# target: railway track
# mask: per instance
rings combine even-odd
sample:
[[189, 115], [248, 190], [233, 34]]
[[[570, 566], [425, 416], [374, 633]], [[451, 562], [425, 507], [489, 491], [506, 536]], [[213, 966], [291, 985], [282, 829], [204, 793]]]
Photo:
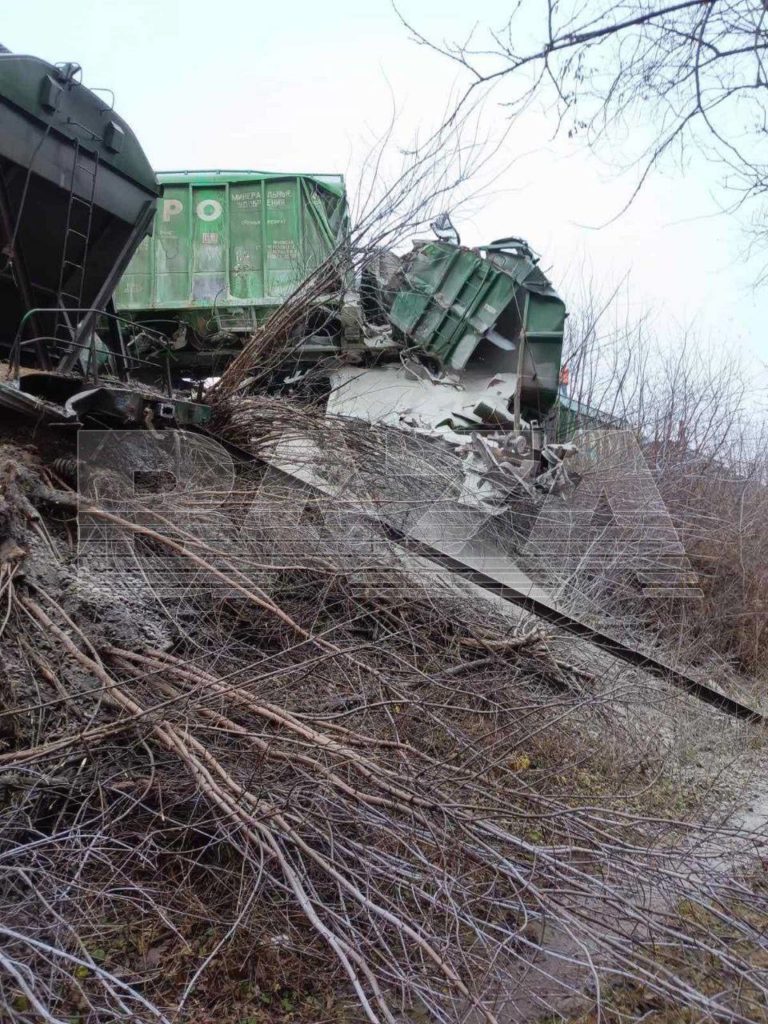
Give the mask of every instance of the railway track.
[[[698, 700], [731, 717], [756, 725], [768, 724], [766, 716], [747, 705], [723, 693], [689, 673], [668, 663], [656, 655], [630, 645], [610, 634], [586, 623], [560, 608], [531, 593], [522, 586], [517, 587], [462, 561], [440, 549], [437, 545], [411, 535], [399, 529], [375, 512], [359, 509], [383, 528], [390, 540], [410, 554], [426, 560], [509, 604], [534, 616], [569, 634], [585, 640], [619, 660], [639, 668], [689, 694]], [[236, 461], [262, 464], [294, 483], [299, 483], [314, 494], [328, 496], [329, 490], [309, 481], [304, 474], [297, 475], [265, 458], [257, 456], [211, 432], [201, 429], [201, 433], [225, 447]]]
[[766, 717], [748, 706], [653, 655], [633, 647], [607, 633], [587, 624], [556, 606], [548, 603], [522, 589], [501, 582], [492, 576], [466, 564], [426, 542], [409, 537], [384, 523], [384, 527], [394, 540], [411, 553], [427, 559], [474, 584], [482, 589], [570, 634], [586, 640], [598, 648], [627, 663], [638, 667], [686, 691], [699, 700], [731, 716], [755, 724], [766, 724]]

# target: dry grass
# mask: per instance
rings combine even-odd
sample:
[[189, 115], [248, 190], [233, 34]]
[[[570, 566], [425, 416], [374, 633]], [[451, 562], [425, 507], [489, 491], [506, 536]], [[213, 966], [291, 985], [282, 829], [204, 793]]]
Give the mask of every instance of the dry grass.
[[[761, 993], [762, 980], [768, 971], [768, 957], [762, 944], [732, 927], [729, 917], [749, 922], [756, 935], [765, 935], [768, 927], [763, 901], [768, 883], [765, 866], [742, 879], [742, 892], [717, 912], [702, 909], [696, 902], [681, 901], [675, 909], [678, 927], [687, 940], [705, 946], [714, 939], [727, 943], [736, 955], [751, 964], [753, 977], [737, 979], [726, 963], [701, 948], [694, 953], [685, 941], [657, 949], [659, 964], [677, 971], [689, 984], [715, 995], [723, 991], [733, 991], [735, 1010], [757, 1024], [768, 1022], [768, 1009]], [[702, 1024], [710, 1018], [697, 1009], [680, 1007], [633, 980], [609, 987], [598, 1007], [593, 1000], [583, 999], [583, 1008], [573, 1015], [554, 1014], [541, 1018], [539, 1024], [599, 1024], [622, 1024], [642, 1020], [650, 1024]]]
[[[570, 395], [584, 407], [601, 410], [634, 437], [680, 541], [702, 597], [701, 601], [655, 603], [641, 600], [629, 574], [607, 566], [604, 581], [597, 572], [573, 581], [573, 591], [586, 594], [604, 615], [618, 596], [619, 618], [633, 620], [665, 644], [685, 650], [688, 658], [764, 682], [768, 676], [768, 574], [768, 463], [761, 379], [733, 348], [709, 347], [691, 331], [682, 330], [670, 337], [667, 323], [663, 337], [656, 337], [648, 319], [622, 314], [632, 306], [620, 289], [603, 301], [586, 285], [570, 320], [565, 356], [570, 369]], [[588, 416], [576, 419], [577, 427], [590, 427]]]
[[[569, 936], [567, 959], [589, 975], [627, 978], [675, 1004], [730, 1021], [751, 1019], [734, 1007], [733, 991], [714, 993], [657, 962], [656, 946], [674, 940], [695, 955], [701, 937], [679, 938], [663, 907], [686, 898], [707, 911], [734, 898], [730, 873], [714, 871], [703, 886], [690, 857], [709, 863], [734, 837], [642, 812], [643, 794], [671, 784], [657, 744], [614, 713], [630, 678], [599, 686], [540, 630], [511, 618], [444, 578], [417, 572], [343, 493], [325, 500], [257, 467], [240, 467], [232, 492], [223, 496], [191, 479], [177, 491], [114, 497], [119, 461], [100, 470], [80, 523], [101, 541], [75, 563], [72, 493], [29, 451], [5, 448], [1, 469], [4, 553], [1, 586], [4, 667], [0, 894], [3, 1018], [12, 1021], [216, 1021], [460, 1019], [472, 1005], [479, 1018], [496, 1021], [495, 998], [526, 969], [557, 986], [557, 971], [537, 966], [545, 936]], [[339, 438], [381, 476], [383, 431], [330, 423], [306, 413], [293, 426], [338, 464]], [[242, 413], [232, 436], [261, 450], [280, 425]], [[752, 978], [750, 961], [715, 935], [712, 955], [739, 979]], [[757, 945], [765, 940], [733, 913], [731, 925]]]

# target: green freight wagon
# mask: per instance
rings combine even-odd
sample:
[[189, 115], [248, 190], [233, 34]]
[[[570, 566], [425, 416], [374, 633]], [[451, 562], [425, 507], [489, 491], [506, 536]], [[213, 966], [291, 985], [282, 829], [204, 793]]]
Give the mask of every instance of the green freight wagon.
[[266, 319], [287, 297], [336, 247], [349, 229], [344, 181], [342, 175], [288, 174], [248, 171], [184, 171], [158, 174], [162, 190], [152, 236], [139, 247], [117, 289], [115, 303], [119, 312], [173, 338], [176, 349], [230, 347]]
[[403, 281], [394, 298], [388, 317], [402, 338], [437, 358], [442, 365], [452, 369], [516, 375], [517, 399], [528, 414], [540, 419], [549, 412], [558, 397], [566, 307], [538, 264], [538, 259], [525, 241], [518, 238], [505, 238], [474, 250], [444, 241], [419, 242], [403, 261]]

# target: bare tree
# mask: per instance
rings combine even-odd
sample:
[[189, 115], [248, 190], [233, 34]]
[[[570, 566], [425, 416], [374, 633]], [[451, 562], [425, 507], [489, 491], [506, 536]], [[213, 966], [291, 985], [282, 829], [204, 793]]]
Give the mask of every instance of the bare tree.
[[[483, 126], [482, 97], [466, 97], [460, 112], [449, 103], [436, 128], [412, 139], [404, 147], [397, 142], [397, 114], [395, 110], [382, 135], [371, 142], [356, 174], [356, 188], [351, 197], [351, 228], [341, 243], [309, 274], [245, 344], [242, 351], [232, 360], [214, 389], [213, 401], [247, 385], [250, 389], [269, 381], [271, 373], [299, 351], [310, 331], [308, 316], [316, 318], [319, 312], [334, 324], [331, 334], [343, 333], [345, 327], [338, 319], [338, 311], [345, 303], [348, 289], [359, 282], [362, 271], [386, 251], [396, 251], [408, 245], [417, 234], [430, 230], [431, 221], [447, 207], [455, 212], [480, 199], [499, 174], [493, 162], [506, 135], [506, 129], [489, 135]], [[322, 299], [333, 295], [333, 301], [322, 305]]]
[[701, 153], [721, 170], [722, 206], [730, 210], [750, 205], [754, 229], [762, 238], [768, 228], [763, 202], [768, 176], [766, 153], [766, 66], [768, 5], [762, 0], [686, 0], [676, 3], [629, 0], [616, 4], [601, 0], [549, 0], [545, 3], [517, 0], [502, 27], [476, 27], [464, 43], [438, 42], [427, 38], [400, 13], [400, 17], [418, 42], [454, 60], [471, 77], [458, 108], [480, 89], [504, 84], [504, 103], [513, 115], [540, 100], [556, 112], [558, 132], [584, 135], [592, 147], [611, 143], [614, 160], [618, 149], [626, 166], [635, 166], [640, 173], [626, 205], [637, 195], [651, 171], [667, 158], [684, 161], [689, 150]]
[[[768, 642], [764, 610], [768, 588], [768, 505], [765, 420], [754, 401], [754, 374], [734, 350], [708, 346], [690, 325], [671, 335], [667, 323], [661, 338], [649, 317], [632, 319], [630, 298], [619, 288], [603, 294], [589, 281], [574, 293], [574, 308], [568, 322], [565, 353], [572, 409], [568, 415], [575, 428], [589, 427], [598, 408], [604, 421], [633, 434], [683, 548], [701, 599], [671, 606], [667, 595], [649, 602], [632, 583], [634, 539], [628, 530], [612, 550], [607, 543], [610, 529], [599, 535], [595, 556], [578, 562], [579, 572], [574, 572], [575, 554], [569, 550], [558, 565], [536, 563], [536, 569], [548, 571], [547, 582], [581, 610], [588, 599], [591, 612], [613, 629], [652, 629], [658, 642], [670, 642], [678, 652], [687, 646], [693, 660], [726, 658], [740, 671], [760, 678], [765, 671]], [[597, 481], [609, 476], [620, 489], [628, 467], [620, 461], [600, 466]]]

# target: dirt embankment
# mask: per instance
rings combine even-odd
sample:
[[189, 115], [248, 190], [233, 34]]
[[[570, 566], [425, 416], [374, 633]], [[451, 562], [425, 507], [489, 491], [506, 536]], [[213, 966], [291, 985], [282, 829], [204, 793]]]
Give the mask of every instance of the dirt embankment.
[[[43, 441], [33, 448], [7, 443], [0, 454], [0, 620], [3, 668], [0, 832], [6, 867], [0, 887], [3, 1019], [26, 1024], [42, 1019], [218, 1021], [451, 1020], [467, 1013], [488, 1021], [522, 1019], [588, 1005], [590, 988], [607, 1001], [620, 981], [694, 1019], [745, 1020], [766, 994], [753, 957], [766, 943], [757, 921], [767, 905], [763, 888], [752, 884], [750, 914], [743, 913], [745, 884], [729, 866], [739, 836], [724, 826], [723, 798], [759, 758], [748, 731], [633, 671], [507, 611], [404, 557], [342, 497], [326, 501], [255, 466], [238, 469], [225, 494], [201, 474], [173, 474], [175, 449], [158, 434], [142, 442], [159, 448], [152, 469], [128, 492], [120, 486], [120, 459], [102, 467], [78, 505], [62, 464], [51, 465]], [[706, 951], [705, 971], [692, 976], [686, 966]], [[370, 434], [365, 456], [376, 459], [377, 434]], [[716, 913], [718, 928], [691, 927]], [[203, 469], [216, 453], [198, 450]]]

